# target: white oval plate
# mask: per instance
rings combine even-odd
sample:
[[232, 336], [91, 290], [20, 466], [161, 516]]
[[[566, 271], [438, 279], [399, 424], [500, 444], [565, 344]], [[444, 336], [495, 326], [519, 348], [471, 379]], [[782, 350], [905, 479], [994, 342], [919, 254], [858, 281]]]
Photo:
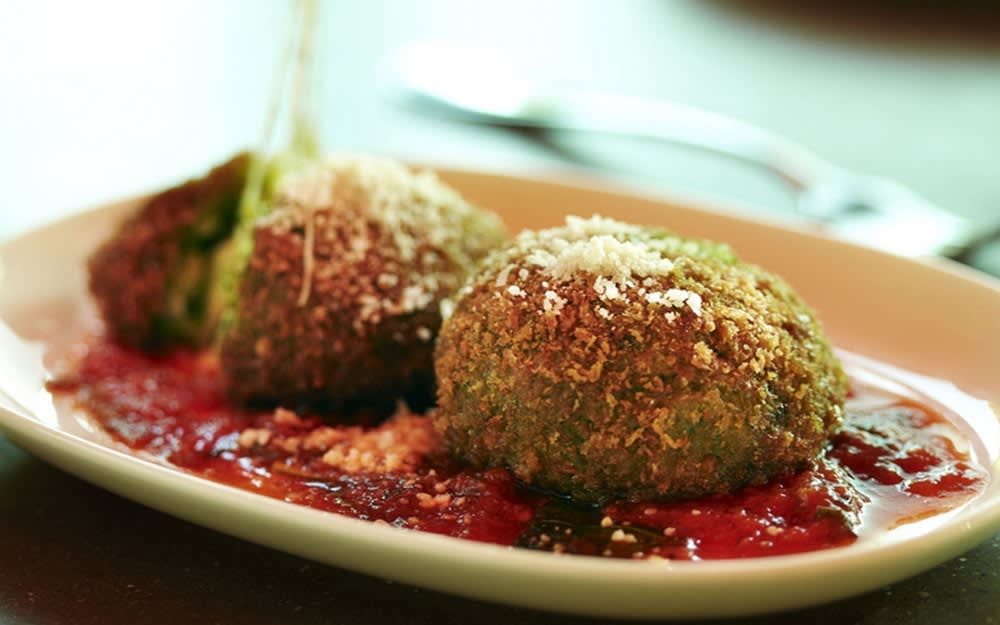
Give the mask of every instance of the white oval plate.
[[[1000, 480], [996, 480], [1000, 434], [995, 412], [983, 401], [968, 400], [965, 426], [980, 457], [992, 467], [989, 485], [981, 495], [952, 512], [863, 539], [848, 547], [806, 554], [757, 559], [703, 562], [623, 561], [516, 550], [372, 524], [301, 507], [220, 485], [142, 458], [112, 443], [84, 418], [54, 403], [43, 387], [44, 370], [37, 350], [23, 345], [0, 327], [0, 390], [0, 430], [18, 444], [50, 462], [93, 483], [157, 509], [241, 538], [311, 559], [420, 586], [503, 603], [581, 614], [638, 617], [703, 617], [761, 613], [815, 604], [878, 588], [956, 556], [1000, 530]], [[949, 380], [970, 394], [1000, 405], [1000, 288], [996, 282], [951, 264], [913, 262], [783, 227], [670, 202], [583, 185], [446, 170], [440, 174], [474, 201], [501, 213], [513, 230], [559, 224], [565, 214], [601, 214], [634, 222], [664, 225], [683, 234], [728, 241], [742, 256], [785, 276], [819, 313], [833, 339], [841, 347], [915, 372]], [[51, 347], [74, 327], [85, 304], [83, 259], [134, 204], [133, 200], [84, 213], [0, 245], [3, 275], [0, 316], [21, 334]], [[929, 398], [953, 392], [952, 385], [917, 376], [905, 378], [912, 391]]]

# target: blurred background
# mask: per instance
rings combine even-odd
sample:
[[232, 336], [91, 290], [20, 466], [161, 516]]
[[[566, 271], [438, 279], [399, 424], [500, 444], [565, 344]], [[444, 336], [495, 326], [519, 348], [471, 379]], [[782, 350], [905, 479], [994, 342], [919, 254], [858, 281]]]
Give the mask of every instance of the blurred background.
[[[532, 133], [469, 125], [434, 117], [391, 97], [392, 60], [400, 47], [418, 40], [492, 47], [541, 82], [670, 100], [726, 114], [780, 133], [847, 169], [894, 178], [946, 210], [985, 222], [1000, 219], [1000, 4], [988, 1], [898, 0], [873, 3], [711, 0], [510, 0], [500, 3], [473, 3], [456, 0], [376, 0], [364, 2], [321, 2], [323, 149], [385, 153], [417, 161], [541, 175], [583, 167], [587, 176], [610, 178], [656, 192], [708, 200], [779, 217], [790, 215], [794, 199], [780, 181], [752, 168], [689, 149], [646, 141], [567, 133]], [[284, 1], [182, 0], [168, 2], [4, 0], [0, 9], [0, 239], [99, 202], [160, 187], [198, 173], [233, 152], [258, 143], [288, 6]]]
[[[647, 192], [711, 202], [775, 219], [792, 218], [793, 196], [779, 181], [752, 168], [691, 150], [644, 141], [565, 133], [537, 133], [462, 124], [431, 116], [391, 97], [392, 59], [400, 47], [419, 40], [488, 46], [543, 83], [670, 100], [722, 113], [780, 133], [846, 169], [896, 179], [942, 208], [984, 224], [1000, 219], [1000, 3], [994, 0], [777, 1], [773, 0], [511, 0], [490, 3], [455, 0], [322, 1], [322, 139], [325, 149], [384, 153], [415, 161], [541, 176], [566, 173], [633, 186]], [[181, 181], [259, 141], [289, 5], [284, 0], [65, 0], [0, 0], [0, 240], [93, 205]], [[0, 621], [17, 623], [210, 622], [552, 623], [566, 619], [448, 597], [307, 562], [185, 524], [88, 486], [28, 456], [0, 437]], [[994, 623], [996, 616], [998, 538], [923, 576], [838, 604], [743, 623], [849, 622], [874, 624]]]

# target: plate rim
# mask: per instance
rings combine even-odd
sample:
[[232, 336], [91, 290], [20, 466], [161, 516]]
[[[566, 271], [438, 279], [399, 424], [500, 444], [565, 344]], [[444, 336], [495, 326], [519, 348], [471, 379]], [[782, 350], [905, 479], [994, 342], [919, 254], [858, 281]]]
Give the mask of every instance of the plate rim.
[[[967, 504], [954, 512], [962, 530], [961, 541], [921, 541], [916, 550], [912, 540], [896, 540], [879, 546], [869, 541], [841, 548], [808, 553], [752, 559], [693, 562], [636, 562], [551, 554], [491, 545], [380, 525], [302, 507], [206, 480], [175, 467], [168, 467], [44, 423], [20, 411], [0, 406], [0, 431], [18, 445], [88, 481], [156, 509], [247, 540], [367, 574], [393, 578], [403, 582], [476, 598], [552, 611], [599, 616], [625, 616], [642, 618], [747, 615], [806, 606], [849, 596], [921, 571], [960, 553], [954, 545], [972, 546], [1000, 527], [1000, 488], [994, 488], [988, 500], [975, 506]], [[248, 506], [269, 525], [290, 523], [313, 534], [329, 532], [318, 527], [332, 524], [335, 530], [371, 546], [389, 544], [401, 554], [424, 557], [439, 566], [460, 565], [436, 581], [423, 579], [423, 572], [364, 560], [361, 553], [316, 555], [296, 542], [290, 546], [259, 535], [253, 528], [233, 527], [204, 518], [205, 510], [177, 510], [173, 502], [159, 505], [134, 485], [115, 483], [115, 475], [124, 468], [138, 473], [127, 479], [145, 478], [170, 491], [172, 497], [188, 497], [212, 511], [245, 511]], [[670, 605], [664, 583], [674, 584], [674, 595], [705, 589], [712, 583], [753, 580], [751, 592], [759, 594], [806, 571], [817, 577], [798, 599], [762, 597], [751, 607], [710, 600], [701, 602], [712, 608]], [[15, 244], [52, 235], [52, 231], [72, 226], [79, 219], [110, 218], [140, 198], [134, 198], [103, 205], [35, 228], [0, 243], [0, 258]], [[513, 595], [509, 588], [469, 588], [466, 581], [473, 572], [481, 571], [484, 558], [499, 574], [523, 576], [526, 571], [535, 576], [534, 593]], [[877, 572], [842, 580], [835, 589], [827, 577], [856, 571], [858, 559], [881, 564], [886, 557], [894, 558], [896, 570], [890, 574], [885, 567], [867, 567]], [[554, 581], [564, 584], [570, 581], [588, 590], [585, 603], [567, 602], [547, 594]], [[613, 576], [621, 596], [613, 603], [599, 590], [608, 584], [607, 576]], [[527, 178], [457, 170], [444, 170], [443, 176], [454, 173], [519, 181]], [[779, 223], [765, 225], [798, 235], [818, 236]], [[590, 187], [563, 180], [527, 179], [538, 183]], [[989, 280], [959, 274], [961, 278], [972, 279], [1000, 292]], [[628, 196], [622, 190], [602, 186], [603, 192]], [[750, 221], [724, 212], [727, 218]], [[670, 207], [670, 200], [654, 199]]]

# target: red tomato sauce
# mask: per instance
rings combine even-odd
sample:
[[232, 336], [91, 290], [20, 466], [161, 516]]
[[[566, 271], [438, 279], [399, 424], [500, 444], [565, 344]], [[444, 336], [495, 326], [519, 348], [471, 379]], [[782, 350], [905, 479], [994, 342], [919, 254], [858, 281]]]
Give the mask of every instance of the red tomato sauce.
[[753, 557], [813, 551], [849, 544], [868, 531], [878, 531], [959, 506], [985, 487], [987, 472], [973, 463], [958, 428], [930, 408], [875, 388], [855, 387], [843, 428], [813, 468], [763, 486], [749, 487], [737, 493], [680, 502], [615, 502], [602, 507], [584, 506], [524, 487], [503, 469], [473, 470], [451, 459], [427, 417], [401, 411], [384, 423], [367, 426], [341, 425], [286, 410], [248, 411], [231, 406], [221, 394], [216, 365], [211, 356], [180, 352], [157, 358], [97, 339], [82, 348], [72, 371], [49, 385], [52, 390], [71, 398], [117, 442], [208, 479], [297, 504], [361, 519], [472, 540], [559, 552], [634, 558], [654, 557], [690, 560]]

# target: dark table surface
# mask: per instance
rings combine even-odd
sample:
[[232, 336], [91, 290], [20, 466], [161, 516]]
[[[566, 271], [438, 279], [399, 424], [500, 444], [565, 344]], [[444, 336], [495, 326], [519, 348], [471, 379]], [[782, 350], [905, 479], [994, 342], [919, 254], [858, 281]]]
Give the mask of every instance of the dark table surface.
[[[648, 189], [718, 200], [775, 215], [787, 214], [792, 202], [775, 182], [716, 160], [661, 146], [560, 135], [541, 137], [455, 125], [423, 117], [388, 101], [380, 87], [382, 62], [396, 46], [417, 39], [472, 41], [506, 50], [542, 79], [679, 100], [736, 116], [789, 135], [841, 165], [898, 179], [954, 212], [983, 220], [1000, 213], [1000, 179], [995, 152], [1000, 142], [1000, 20], [985, 1], [964, 12], [938, 1], [881, 3], [879, 8], [804, 9], [791, 2], [508, 2], [489, 5], [439, 0], [428, 2], [326, 3], [324, 18], [324, 143], [329, 149], [385, 152], [411, 159], [538, 174], [580, 166]], [[0, 4], [0, 237], [7, 237], [80, 208], [176, 181], [255, 141], [263, 112], [281, 20], [281, 3], [187, 2], [148, 4], [102, 1], [74, 3], [12, 1]], [[154, 512], [86, 484], [35, 459], [0, 437], [0, 623], [534, 623], [572, 622], [576, 619], [470, 601], [375, 579], [272, 551]], [[1000, 535], [961, 557], [909, 580], [848, 600], [799, 612], [740, 620], [747, 623], [1000, 624]]]

